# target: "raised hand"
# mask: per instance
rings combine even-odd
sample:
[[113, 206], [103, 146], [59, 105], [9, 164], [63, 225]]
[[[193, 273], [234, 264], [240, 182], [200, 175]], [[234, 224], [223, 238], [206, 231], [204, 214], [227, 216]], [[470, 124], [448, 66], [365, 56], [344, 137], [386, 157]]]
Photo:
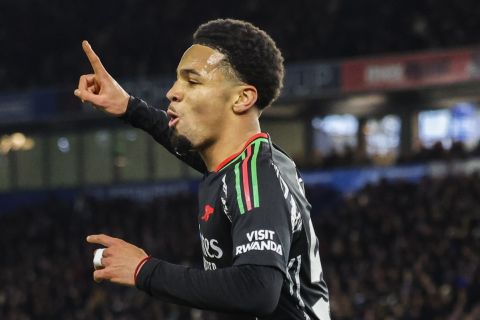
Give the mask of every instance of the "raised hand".
[[96, 108], [114, 116], [122, 116], [126, 111], [129, 99], [129, 95], [115, 80], [105, 69], [100, 60], [87, 41], [83, 41], [82, 44], [83, 49], [93, 69], [93, 74], [82, 75], [79, 80], [78, 88], [74, 92], [75, 96], [79, 97], [84, 102], [91, 102]]

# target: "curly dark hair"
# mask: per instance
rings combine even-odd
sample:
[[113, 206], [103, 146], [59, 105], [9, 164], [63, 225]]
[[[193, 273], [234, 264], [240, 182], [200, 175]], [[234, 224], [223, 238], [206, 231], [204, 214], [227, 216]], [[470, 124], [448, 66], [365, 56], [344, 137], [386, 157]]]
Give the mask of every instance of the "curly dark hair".
[[273, 39], [264, 31], [250, 23], [245, 21], [230, 19], [216, 19], [208, 22], [199, 26], [193, 36], [193, 44], [198, 44], [207, 46], [217, 50], [226, 55], [227, 61], [241, 81], [247, 83], [256, 87], [258, 94], [256, 105], [260, 110], [272, 104], [274, 100], [278, 97], [283, 86], [284, 69], [283, 64], [284, 60], [280, 51], [277, 47]]

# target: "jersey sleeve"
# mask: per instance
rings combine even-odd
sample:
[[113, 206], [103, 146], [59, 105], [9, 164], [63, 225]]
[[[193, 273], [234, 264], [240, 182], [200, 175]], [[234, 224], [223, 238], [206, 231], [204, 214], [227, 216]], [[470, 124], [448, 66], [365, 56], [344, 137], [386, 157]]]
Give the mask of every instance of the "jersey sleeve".
[[120, 118], [134, 127], [139, 128], [145, 131], [149, 134], [159, 143], [171, 153], [191, 167], [202, 173], [206, 173], [206, 167], [203, 161], [197, 152], [191, 152], [184, 154], [177, 153], [170, 141], [170, 132], [168, 124], [169, 120], [165, 111], [150, 106], [144, 101], [131, 95], [131, 97], [128, 104], [126, 113], [122, 116]]
[[283, 279], [281, 272], [274, 268], [248, 265], [227, 267], [211, 271], [200, 270], [185, 266], [172, 264], [159, 259], [151, 258], [141, 268], [135, 283], [137, 288], [166, 302], [175, 303], [195, 308], [206, 309], [214, 311], [261, 316], [272, 313], [278, 305]]
[[229, 209], [232, 219], [233, 265], [242, 265], [249, 264], [276, 267], [286, 274], [287, 264], [292, 237], [290, 225], [290, 211], [282, 189], [281, 182], [276, 169], [268, 155], [260, 152], [261, 147], [268, 147], [266, 143], [256, 142], [248, 147], [242, 156], [242, 160], [234, 165], [231, 171], [230, 182], [230, 187], [233, 191], [229, 199]]

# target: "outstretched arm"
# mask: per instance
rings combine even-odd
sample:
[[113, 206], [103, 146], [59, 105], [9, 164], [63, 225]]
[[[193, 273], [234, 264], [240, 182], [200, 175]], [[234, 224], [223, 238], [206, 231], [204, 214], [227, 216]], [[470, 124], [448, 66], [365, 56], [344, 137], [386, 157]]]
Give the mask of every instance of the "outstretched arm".
[[105, 280], [115, 283], [130, 286], [136, 286], [140, 289], [162, 300], [192, 307], [222, 312], [241, 313], [259, 316], [267, 315], [273, 312], [277, 305], [283, 283], [283, 275], [280, 270], [270, 266], [243, 265], [208, 271], [168, 263], [159, 259], [151, 258], [141, 249], [120, 239], [102, 235], [93, 235], [86, 238], [88, 242], [102, 245], [106, 247], [101, 260], [103, 267], [94, 271], [94, 280], [98, 282]]

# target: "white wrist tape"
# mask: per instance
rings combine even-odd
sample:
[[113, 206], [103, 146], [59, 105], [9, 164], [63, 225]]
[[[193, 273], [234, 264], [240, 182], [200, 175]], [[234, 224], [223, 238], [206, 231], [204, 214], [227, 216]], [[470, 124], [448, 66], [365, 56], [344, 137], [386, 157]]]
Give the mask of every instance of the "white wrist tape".
[[95, 269], [98, 269], [103, 267], [102, 263], [103, 251], [106, 249], [102, 248], [100, 249], [95, 250], [94, 255], [93, 261], [93, 265]]

